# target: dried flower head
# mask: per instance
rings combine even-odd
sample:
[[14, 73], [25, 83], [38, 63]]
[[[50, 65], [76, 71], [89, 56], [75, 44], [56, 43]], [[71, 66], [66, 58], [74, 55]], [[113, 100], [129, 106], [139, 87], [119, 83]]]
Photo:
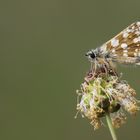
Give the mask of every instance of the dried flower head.
[[97, 72], [93, 74], [92, 70], [87, 74], [84, 81], [81, 85], [81, 89], [77, 91], [78, 95], [78, 98], [81, 97], [77, 105], [77, 110], [81, 112], [83, 116], [84, 116], [91, 120], [91, 124], [95, 127], [93, 128], [96, 129], [100, 128], [102, 124], [103, 124], [101, 119], [108, 113], [109, 113], [111, 117], [112, 123], [117, 129], [119, 127], [125, 122], [126, 118], [125, 111], [126, 111], [131, 114], [136, 114], [136, 113], [139, 109], [138, 102], [135, 97], [136, 93], [134, 89], [132, 89], [126, 81], [122, 80], [121, 79], [116, 73], [112, 72], [114, 70], [110, 69], [106, 69], [109, 71], [106, 73], [104, 68], [102, 67], [101, 67], [95, 71]]

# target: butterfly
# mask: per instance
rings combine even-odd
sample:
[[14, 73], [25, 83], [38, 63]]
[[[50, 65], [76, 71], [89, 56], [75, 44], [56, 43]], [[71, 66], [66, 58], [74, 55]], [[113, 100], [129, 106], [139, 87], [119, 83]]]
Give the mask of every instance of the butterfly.
[[95, 49], [93, 49], [89, 51], [85, 54], [91, 63], [95, 68], [102, 65], [107, 65], [105, 66], [110, 67], [112, 64], [112, 62], [116, 62], [124, 64], [133, 64], [140, 65], [140, 22], [137, 22], [133, 23], [118, 34], [114, 37], [99, 47]]

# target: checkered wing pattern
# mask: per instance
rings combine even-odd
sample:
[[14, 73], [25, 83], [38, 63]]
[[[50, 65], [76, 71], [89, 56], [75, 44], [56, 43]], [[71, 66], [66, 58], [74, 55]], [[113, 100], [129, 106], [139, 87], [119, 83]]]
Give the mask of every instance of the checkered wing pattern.
[[114, 61], [116, 61], [120, 63], [131, 64], [135, 64], [140, 65], [140, 22], [136, 22], [132, 24], [125, 29], [113, 38], [101, 46], [102, 53], [108, 53], [109, 57], [110, 58]]

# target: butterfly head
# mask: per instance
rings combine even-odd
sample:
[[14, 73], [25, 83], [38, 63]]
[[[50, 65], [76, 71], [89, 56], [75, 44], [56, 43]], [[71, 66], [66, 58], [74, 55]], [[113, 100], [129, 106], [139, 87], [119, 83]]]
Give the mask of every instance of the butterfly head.
[[96, 49], [95, 50], [91, 50], [86, 53], [85, 55], [88, 59], [88, 60], [92, 62], [95, 61], [96, 57], [97, 59], [97, 55], [98, 53]]

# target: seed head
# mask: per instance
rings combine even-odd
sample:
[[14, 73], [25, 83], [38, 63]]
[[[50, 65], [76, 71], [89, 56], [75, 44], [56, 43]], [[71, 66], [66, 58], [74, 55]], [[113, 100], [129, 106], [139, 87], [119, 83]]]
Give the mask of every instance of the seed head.
[[78, 95], [78, 98], [81, 97], [77, 104], [77, 110], [81, 112], [81, 114], [91, 120], [91, 124], [95, 127], [93, 128], [96, 129], [100, 128], [103, 123], [102, 122], [102, 118], [108, 113], [110, 114], [113, 126], [118, 128], [119, 127], [125, 122], [126, 118], [125, 111], [126, 111], [131, 114], [136, 114], [136, 113], [139, 109], [138, 102], [135, 97], [136, 93], [134, 89], [132, 89], [128, 83], [120, 78], [119, 76], [113, 73], [110, 72], [109, 71], [107, 75], [102, 69], [99, 69], [94, 76], [92, 71], [88, 72], [83, 83], [81, 85], [81, 89], [77, 91]]

